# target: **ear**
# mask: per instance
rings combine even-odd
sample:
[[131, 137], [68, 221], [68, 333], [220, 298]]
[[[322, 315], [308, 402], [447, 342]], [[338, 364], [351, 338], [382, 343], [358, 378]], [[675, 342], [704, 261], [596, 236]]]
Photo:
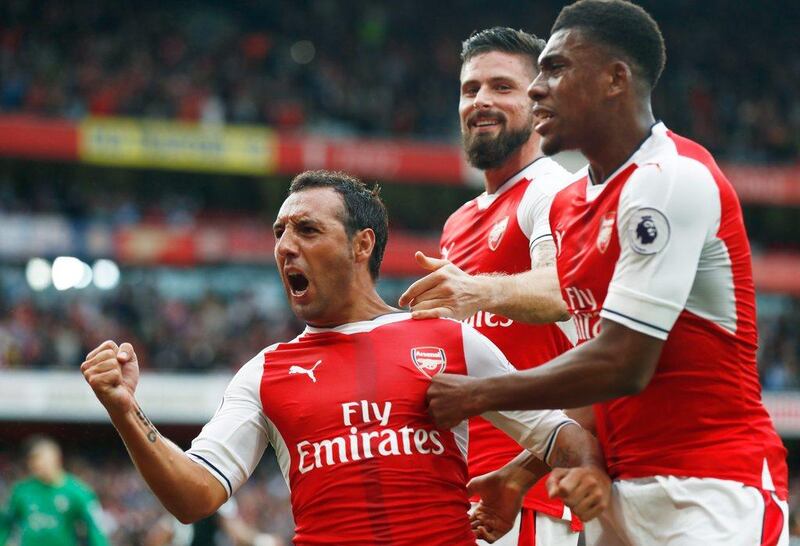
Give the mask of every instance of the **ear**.
[[621, 60], [614, 60], [609, 66], [609, 76], [608, 97], [611, 98], [619, 96], [627, 92], [630, 87], [634, 84], [634, 76], [629, 64]]
[[375, 246], [376, 237], [374, 231], [370, 228], [366, 228], [357, 232], [353, 237], [352, 244], [353, 252], [356, 263], [368, 263]]

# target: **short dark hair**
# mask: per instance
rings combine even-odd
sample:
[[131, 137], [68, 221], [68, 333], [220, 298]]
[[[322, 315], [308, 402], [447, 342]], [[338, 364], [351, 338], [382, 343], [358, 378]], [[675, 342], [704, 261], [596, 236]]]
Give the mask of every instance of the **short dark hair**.
[[342, 172], [319, 170], [302, 172], [292, 180], [289, 189], [290, 194], [313, 188], [331, 188], [341, 195], [344, 203], [345, 216], [341, 219], [350, 240], [358, 231], [369, 228], [375, 233], [375, 245], [369, 260], [369, 270], [373, 280], [377, 280], [388, 237], [388, 217], [385, 205], [380, 196], [380, 185], [374, 184], [371, 188], [359, 179]]
[[538, 68], [538, 58], [546, 44], [545, 40], [538, 38], [534, 35], [521, 30], [517, 30], [507, 27], [493, 27], [488, 29], [473, 32], [470, 37], [462, 42], [461, 58], [462, 64], [477, 56], [485, 53], [497, 51], [526, 56], [530, 59], [533, 67]]
[[591, 36], [622, 55], [642, 71], [641, 77], [652, 89], [656, 85], [665, 65], [666, 57], [664, 40], [658, 25], [648, 12], [641, 7], [626, 0], [580, 0], [562, 9], [551, 30], [551, 34], [563, 29], [578, 28], [586, 32]]

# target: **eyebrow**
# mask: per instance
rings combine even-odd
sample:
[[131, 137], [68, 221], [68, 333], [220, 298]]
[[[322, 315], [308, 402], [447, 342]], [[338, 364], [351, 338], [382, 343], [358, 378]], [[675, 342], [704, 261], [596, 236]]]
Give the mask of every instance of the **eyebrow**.
[[[513, 77], [504, 75], [505, 76], [495, 76], [488, 79], [488, 82], [492, 83], [501, 82], [509, 82], [514, 83], [515, 81]], [[462, 88], [468, 85], [473, 84], [479, 84], [480, 80], [475, 79], [471, 79], [461, 83]]]
[[[305, 226], [309, 225], [318, 226], [323, 223], [318, 220], [306, 216], [302, 216], [298, 219], [294, 220], [290, 217], [288, 218], [289, 223], [293, 223], [299, 226]], [[278, 228], [276, 227], [284, 226], [287, 222], [279, 218], [273, 224], [273, 229]]]

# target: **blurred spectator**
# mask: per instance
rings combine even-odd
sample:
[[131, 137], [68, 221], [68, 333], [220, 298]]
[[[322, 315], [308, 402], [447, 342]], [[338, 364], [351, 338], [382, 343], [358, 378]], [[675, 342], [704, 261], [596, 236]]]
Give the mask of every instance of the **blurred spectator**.
[[[105, 510], [106, 526], [109, 530], [110, 542], [116, 546], [143, 546], [147, 536], [167, 514], [126, 457], [104, 452], [91, 454], [87, 452], [66, 457], [66, 466], [96, 491]], [[236, 494], [239, 508], [239, 518], [243, 526], [262, 532], [267, 531], [284, 540], [288, 544], [293, 534], [293, 524], [286, 486], [274, 460], [270, 463], [261, 464], [256, 472]], [[4, 502], [10, 494], [10, 484], [24, 475], [23, 465], [9, 454], [0, 452], [0, 502]]]
[[9, 537], [18, 533], [20, 546], [76, 546], [83, 543], [92, 546], [109, 546], [101, 526], [102, 510], [93, 491], [85, 484], [63, 470], [61, 447], [50, 438], [37, 437], [29, 440], [26, 456], [26, 461], [30, 476], [15, 483], [11, 489], [4, 512], [0, 514], [0, 545], [5, 545]]

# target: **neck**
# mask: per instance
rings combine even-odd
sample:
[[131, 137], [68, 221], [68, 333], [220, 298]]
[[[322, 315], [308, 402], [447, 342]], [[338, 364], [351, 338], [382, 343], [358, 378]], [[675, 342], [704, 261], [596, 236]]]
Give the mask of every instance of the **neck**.
[[506, 182], [513, 176], [537, 159], [544, 155], [541, 151], [538, 134], [534, 132], [526, 143], [515, 152], [500, 166], [495, 169], [488, 169], [484, 171], [484, 183], [486, 194], [493, 194]]
[[642, 105], [636, 113], [627, 115], [613, 116], [608, 117], [611, 121], [604, 130], [596, 133], [592, 144], [581, 150], [588, 159], [593, 184], [601, 184], [631, 157], [641, 145], [649, 136], [655, 120], [649, 103]]
[[45, 478], [39, 478], [42, 482], [48, 485], [53, 486], [57, 486], [63, 483], [65, 475], [63, 471], [53, 473]]
[[308, 321], [307, 324], [312, 327], [331, 328], [351, 323], [372, 320], [378, 316], [397, 311], [397, 309], [390, 306], [378, 295], [374, 284], [370, 279], [368, 284], [364, 284], [364, 290], [355, 290], [351, 292], [356, 296], [338, 308], [335, 314], [328, 317], [322, 317], [318, 320]]

